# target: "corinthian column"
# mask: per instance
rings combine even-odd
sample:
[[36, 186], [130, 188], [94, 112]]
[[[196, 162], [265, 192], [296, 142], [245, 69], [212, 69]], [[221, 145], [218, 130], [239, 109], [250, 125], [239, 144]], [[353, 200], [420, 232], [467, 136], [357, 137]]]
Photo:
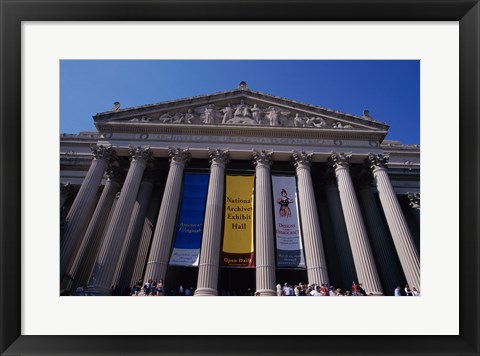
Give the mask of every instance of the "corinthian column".
[[131, 163], [117, 204], [103, 240], [101, 247], [86, 290], [86, 294], [93, 295], [111, 295], [111, 285], [124, 241], [132, 212], [145, 168], [152, 161], [152, 153], [148, 147], [130, 147]]
[[256, 292], [263, 296], [276, 296], [275, 271], [275, 260], [274, 241], [273, 218], [271, 188], [270, 166], [272, 158], [273, 152], [259, 151], [254, 151], [253, 156], [256, 167], [255, 174], [255, 231], [256, 269]]
[[417, 251], [410, 231], [397, 198], [390, 181], [387, 171], [385, 167], [388, 162], [388, 155], [377, 155], [369, 154], [367, 162], [372, 170], [375, 183], [376, 183], [379, 196], [385, 215], [404, 273], [410, 288], [416, 287], [420, 291], [420, 270], [419, 255]]
[[405, 282], [401, 272], [397, 257], [390, 237], [381, 215], [370, 185], [371, 176], [363, 172], [358, 181], [358, 193], [360, 200], [363, 204], [367, 228], [370, 234], [370, 240], [378, 265], [378, 269], [386, 295], [392, 295], [395, 288]]
[[190, 154], [188, 149], [175, 148], [169, 148], [168, 151], [170, 158], [170, 167], [159, 213], [151, 248], [149, 255], [144, 278], [145, 283], [150, 279], [158, 281], [165, 278], [175, 225], [176, 217], [179, 205], [183, 178], [183, 173], [185, 165], [190, 159]]
[[296, 170], [299, 200], [300, 214], [305, 246], [305, 252], [308, 280], [310, 284], [316, 284], [329, 283], [327, 268], [318, 214], [316, 205], [311, 176], [310, 167], [312, 153], [298, 152], [293, 152], [293, 159]]
[[118, 181], [119, 170], [110, 169], [107, 173], [106, 183], [89, 224], [77, 253], [68, 268], [61, 288], [73, 291], [78, 285], [87, 283], [93, 265], [99, 250], [107, 219], [116, 195], [120, 185]]
[[[346, 290], [351, 288], [352, 282], [358, 280], [353, 258], [351, 248], [340, 199], [335, 177], [333, 175], [333, 169], [328, 169], [327, 181], [325, 186], [325, 190], [330, 214], [331, 222], [333, 229], [334, 243], [338, 256], [341, 274], [342, 289]], [[340, 287], [340, 285], [335, 286]]]
[[200, 255], [198, 278], [195, 296], [214, 296], [218, 295], [218, 284], [219, 262], [222, 229], [225, 176], [225, 167], [228, 162], [229, 150], [215, 150], [209, 149], [209, 155], [211, 167], [204, 222], [204, 225]]
[[148, 206], [152, 193], [154, 187], [152, 173], [147, 171], [140, 185], [139, 191], [131, 214], [130, 221], [126, 234], [123, 246], [117, 265], [115, 275], [112, 283], [117, 286], [119, 293], [123, 293], [125, 287], [129, 287], [135, 263], [135, 258], [137, 255], [141, 234], [144, 224]]
[[333, 153], [329, 158], [329, 162], [335, 170], [340, 198], [353, 256], [355, 267], [359, 281], [363, 284], [367, 293], [371, 293], [382, 296], [383, 292], [372, 252], [356, 195], [349, 171], [349, 161], [351, 154], [340, 153], [340, 154]]
[[92, 155], [92, 162], [85, 178], [66, 218], [62, 230], [60, 257], [60, 279], [65, 274], [67, 266], [73, 254], [78, 248], [81, 242], [84, 233], [88, 225], [88, 220], [94, 208], [97, 192], [107, 166], [107, 162], [113, 152], [110, 147], [91, 145]]

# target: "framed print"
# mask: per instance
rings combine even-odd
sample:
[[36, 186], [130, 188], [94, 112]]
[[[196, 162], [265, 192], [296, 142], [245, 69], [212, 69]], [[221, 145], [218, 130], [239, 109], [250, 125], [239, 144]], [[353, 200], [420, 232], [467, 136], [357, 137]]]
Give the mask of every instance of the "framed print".
[[[2, 11], [1, 46], [1, 216], [1, 279], [2, 299], [0, 349], [3, 354], [235, 354], [304, 353], [314, 351], [320, 354], [420, 354], [479, 355], [478, 319], [479, 283], [478, 229], [479, 41], [480, 6], [477, 1], [349, 1], [336, 4], [327, 1], [299, 2], [131, 2], [19, 2], [0, 0]], [[422, 260], [422, 289], [420, 298], [363, 298], [342, 298], [318, 304], [314, 298], [276, 298], [274, 287], [257, 288], [256, 294], [266, 298], [202, 298], [215, 293], [208, 282], [196, 287], [200, 298], [129, 298], [109, 296], [114, 290], [109, 283], [113, 276], [131, 290], [130, 279], [97, 257], [84, 292], [108, 297], [69, 298], [57, 286], [59, 264], [65, 290], [76, 289], [74, 261], [63, 261], [58, 245], [58, 213], [52, 214], [52, 201], [58, 198], [59, 111], [66, 62], [103, 61], [118, 78], [129, 74], [107, 63], [156, 59], [175, 62], [198, 60], [216, 62], [208, 81], [221, 73], [221, 61], [285, 60], [383, 60], [416, 61], [420, 68], [420, 101], [422, 149]], [[259, 137], [265, 150], [251, 153], [258, 167], [271, 159], [273, 150], [281, 157], [287, 127], [303, 132], [291, 142], [306, 151], [324, 137], [310, 132], [326, 127], [335, 132], [330, 155], [322, 158], [336, 170], [341, 205], [353, 197], [346, 193], [351, 185], [339, 166], [351, 158], [347, 152], [336, 152], [353, 131], [357, 140], [365, 137], [357, 125], [370, 132], [364, 154], [374, 151], [389, 125], [374, 120], [366, 110], [362, 117], [321, 109], [259, 93], [231, 73], [237, 88], [208, 100], [193, 95], [184, 104], [161, 103], [159, 111], [148, 114], [142, 105], [125, 112], [118, 101], [110, 111], [93, 116], [104, 143], [114, 142], [109, 131], [129, 133], [125, 127], [134, 127], [135, 142], [152, 143], [151, 133], [159, 140], [165, 132], [143, 132], [141, 128], [156, 119], [169, 135], [165, 140], [180, 142], [191, 124], [196, 125], [187, 149], [171, 149], [172, 160], [197, 159], [197, 165], [174, 178], [158, 175], [172, 187], [164, 203], [157, 202], [165, 217], [159, 234], [170, 229], [177, 232], [177, 240], [171, 242], [172, 256], [150, 252], [145, 274], [165, 276], [162, 264], [187, 280], [193, 268], [204, 268], [202, 239], [211, 235], [197, 231], [203, 216], [226, 216], [221, 234], [229, 235], [215, 253], [223, 257], [224, 281], [240, 273], [253, 280], [256, 266], [273, 268], [257, 250], [253, 238], [262, 234], [254, 223], [257, 209], [274, 209], [277, 235], [275, 260], [296, 271], [282, 272], [282, 278], [328, 279], [321, 271], [338, 268], [344, 276], [344, 265], [311, 265], [316, 233], [316, 225], [302, 216], [309, 209], [308, 180], [286, 164], [275, 167], [265, 187], [246, 173], [241, 161], [247, 159], [239, 141], [229, 144], [232, 166], [225, 171], [225, 212], [209, 211], [208, 174], [207, 160], [224, 160], [225, 152], [201, 151], [201, 137], [216, 138], [214, 132], [224, 124], [240, 125], [246, 136]], [[117, 235], [128, 235], [124, 207], [135, 204], [124, 195], [118, 197], [118, 209], [112, 207], [111, 222], [98, 249], [119, 257], [124, 253], [115, 239]], [[358, 245], [351, 258], [368, 254], [362, 229], [353, 219], [345, 226], [350, 243]], [[355, 293], [384, 294], [374, 279], [363, 278], [364, 286], [355, 284]], [[124, 188], [136, 197], [141, 179], [125, 168]], [[397, 171], [410, 174], [408, 187], [417, 187], [413, 172], [417, 161], [404, 161]], [[262, 206], [250, 192], [262, 188], [272, 203]], [[419, 273], [402, 266], [408, 283], [419, 283]], [[152, 154], [168, 173], [167, 156], [159, 155], [153, 142]], [[293, 153], [297, 167], [312, 158], [307, 152]], [[93, 82], [84, 88], [94, 94], [106, 89]], [[118, 151], [126, 156], [130, 148], [119, 139]], [[354, 265], [359, 276], [370, 267], [361, 263]], [[138, 290], [145, 293], [152, 285], [141, 283]], [[183, 286], [170, 294], [187, 294]], [[263, 124], [271, 133], [258, 135]], [[146, 152], [132, 152], [147, 161]], [[81, 105], [83, 95], [70, 102]], [[386, 205], [379, 189], [377, 200]], [[182, 191], [175, 183], [184, 179]], [[178, 220], [169, 211], [180, 211]], [[173, 127], [186, 127], [179, 134]], [[149, 77], [161, 81], [153, 72]]]

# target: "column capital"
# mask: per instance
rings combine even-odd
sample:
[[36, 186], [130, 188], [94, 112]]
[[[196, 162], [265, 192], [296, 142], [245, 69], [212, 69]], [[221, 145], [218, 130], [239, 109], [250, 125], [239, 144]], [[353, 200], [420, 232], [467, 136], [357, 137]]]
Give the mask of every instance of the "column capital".
[[119, 184], [124, 180], [125, 173], [123, 171], [120, 167], [112, 166], [107, 167], [106, 176], [107, 181], [115, 182]]
[[335, 169], [345, 168], [349, 168], [350, 164], [349, 163], [350, 158], [352, 157], [352, 153], [344, 153], [342, 152], [338, 153], [332, 152], [329, 158], [328, 159], [329, 164]]
[[153, 154], [149, 146], [142, 147], [140, 146], [129, 146], [129, 150], [130, 158], [131, 162], [136, 161], [143, 163], [147, 166], [151, 165], [153, 160]]
[[408, 192], [407, 195], [408, 200], [409, 198], [409, 203], [410, 207], [418, 209], [420, 208], [420, 193], [412, 193]]
[[269, 151], [263, 150], [259, 151], [253, 150], [252, 154], [254, 159], [254, 162], [257, 168], [258, 167], [263, 166], [270, 167], [270, 166], [272, 162], [273, 151]]
[[183, 166], [189, 162], [191, 158], [191, 156], [188, 148], [183, 149], [181, 148], [177, 148], [169, 147], [168, 150], [168, 154], [170, 159], [170, 163], [173, 164], [179, 164]]
[[368, 166], [372, 169], [377, 168], [387, 168], [388, 163], [389, 159], [389, 154], [376, 154], [369, 153], [366, 162]]
[[116, 153], [112, 150], [112, 146], [106, 146], [94, 144], [93, 144], [89, 147], [91, 148], [92, 158], [94, 160], [107, 159], [112, 158], [110, 157]]
[[229, 150], [227, 149], [224, 150], [220, 149], [216, 149], [208, 148], [208, 151], [209, 161], [212, 165], [215, 164], [220, 166], [224, 168], [229, 162]]
[[309, 153], [302, 151], [303, 152], [295, 151], [294, 151], [292, 155], [293, 163], [296, 169], [303, 168], [309, 168], [311, 164], [313, 153], [314, 152], [309, 152]]

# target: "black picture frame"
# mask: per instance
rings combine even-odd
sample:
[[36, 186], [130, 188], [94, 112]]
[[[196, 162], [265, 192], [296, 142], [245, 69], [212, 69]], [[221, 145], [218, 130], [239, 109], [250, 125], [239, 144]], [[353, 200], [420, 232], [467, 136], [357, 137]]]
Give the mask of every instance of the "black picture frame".
[[[479, 303], [480, 299], [479, 266], [479, 183], [480, 31], [480, 0], [296, 0], [198, 0], [171, 1], [167, 0], [112, 1], [0, 0], [1, 26], [0, 49], [1, 57], [0, 138], [0, 225], [1, 231], [0, 280], [1, 302], [0, 329], [0, 352], [5, 355], [114, 354], [130, 355], [179, 354], [185, 355], [242, 354], [319, 354], [368, 355], [372, 354], [411, 355], [480, 355]], [[460, 279], [451, 290], [439, 288], [439, 292], [460, 293], [460, 336], [202, 336], [21, 336], [20, 285], [21, 190], [21, 21], [93, 21], [164, 21], [173, 20], [196, 21], [244, 21], [306, 21], [460, 21], [460, 142], [458, 162], [445, 162], [446, 172], [460, 170]], [[445, 208], [448, 208], [448, 192], [445, 196]]]

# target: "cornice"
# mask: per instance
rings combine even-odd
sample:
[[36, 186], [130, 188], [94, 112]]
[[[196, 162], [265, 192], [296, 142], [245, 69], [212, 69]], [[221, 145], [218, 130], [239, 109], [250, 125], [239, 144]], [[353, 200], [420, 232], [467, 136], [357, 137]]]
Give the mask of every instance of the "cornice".
[[308, 128], [276, 127], [266, 126], [236, 125], [226, 125], [218, 124], [214, 125], [196, 124], [178, 124], [174, 125], [170, 124], [154, 123], [110, 122], [96, 123], [99, 132], [105, 137], [117, 134], [152, 134], [197, 136], [201, 135], [210, 136], [218, 136], [233, 137], [244, 136], [284, 138], [332, 139], [353, 140], [369, 140], [382, 142], [388, 131], [372, 130], [342, 129]]

